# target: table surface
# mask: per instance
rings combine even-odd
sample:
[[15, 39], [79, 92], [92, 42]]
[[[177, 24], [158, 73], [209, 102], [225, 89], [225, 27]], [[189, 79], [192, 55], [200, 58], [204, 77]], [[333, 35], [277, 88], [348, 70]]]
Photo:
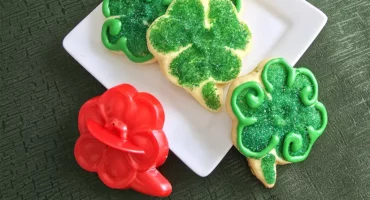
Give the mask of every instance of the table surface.
[[[71, 57], [66, 53], [62, 46], [63, 37], [81, 20], [99, 4], [100, 0], [0, 0], [0, 168], [0, 199], [147, 199], [151, 198], [131, 190], [112, 190], [103, 185], [95, 174], [83, 171], [76, 163], [73, 156], [74, 144], [78, 136], [77, 125], [77, 114], [81, 105], [87, 100], [104, 92], [105, 88], [100, 84]], [[276, 186], [272, 189], [266, 189], [251, 173], [244, 157], [232, 148], [214, 172], [205, 178], [198, 177], [175, 156], [171, 154], [160, 170], [173, 184], [173, 193], [168, 199], [332, 199], [370, 199], [370, 193], [370, 33], [370, 0], [309, 0], [330, 18], [325, 28], [296, 66], [306, 66], [316, 74], [320, 87], [319, 99], [326, 105], [329, 116], [329, 124], [325, 132], [316, 143], [309, 157], [304, 162], [285, 166], [278, 166], [278, 177]]]

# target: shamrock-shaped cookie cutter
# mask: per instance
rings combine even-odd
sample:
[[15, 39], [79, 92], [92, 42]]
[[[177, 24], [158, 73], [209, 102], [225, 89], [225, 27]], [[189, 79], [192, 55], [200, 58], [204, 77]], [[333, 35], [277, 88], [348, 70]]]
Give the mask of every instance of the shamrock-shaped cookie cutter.
[[81, 107], [78, 118], [78, 127], [80, 135], [75, 145], [74, 153], [77, 163], [85, 170], [91, 172], [96, 172], [103, 183], [109, 187], [116, 189], [126, 189], [131, 188], [145, 194], [155, 196], [168, 196], [172, 191], [171, 185], [168, 181], [156, 168], [162, 165], [165, 161], [168, 155], [169, 149], [167, 138], [162, 130], [165, 118], [163, 109], [159, 101], [154, 97], [147, 93], [139, 92], [133, 87], [127, 84], [123, 84], [110, 89], [100, 96], [90, 99]]

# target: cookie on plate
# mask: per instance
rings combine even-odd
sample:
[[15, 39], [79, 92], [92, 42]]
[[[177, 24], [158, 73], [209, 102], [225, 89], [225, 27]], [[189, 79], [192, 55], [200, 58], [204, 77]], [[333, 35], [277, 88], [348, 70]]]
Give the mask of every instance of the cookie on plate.
[[276, 164], [281, 165], [291, 163], [300, 162], [306, 159], [310, 152], [315, 142], [324, 131], [327, 124], [327, 113], [323, 104], [318, 101], [318, 84], [312, 72], [305, 68], [292, 68], [283, 58], [275, 58], [261, 63], [255, 70], [247, 75], [238, 78], [231, 85], [228, 94], [226, 108], [233, 122], [232, 131], [232, 141], [235, 146], [247, 159], [252, 172], [266, 187], [270, 188], [274, 186], [276, 179]]
[[148, 51], [146, 40], [146, 32], [151, 23], [157, 18], [165, 13], [172, 0], [103, 0], [103, 4], [102, 9], [104, 16], [108, 18], [103, 25], [101, 34], [102, 42], [106, 48], [114, 52], [123, 53], [132, 61], [138, 63], [149, 63], [155, 61], [154, 56]]
[[239, 19], [238, 12], [236, 8], [230, 0], [174, 0], [165, 14], [155, 20], [148, 30], [147, 34], [148, 48], [158, 61], [165, 75], [172, 83], [181, 87], [187, 91], [204, 107], [211, 111], [215, 112], [220, 110], [223, 103], [223, 86], [236, 78], [240, 73], [242, 66], [242, 58], [247, 52], [251, 39], [251, 33], [247, 25]]

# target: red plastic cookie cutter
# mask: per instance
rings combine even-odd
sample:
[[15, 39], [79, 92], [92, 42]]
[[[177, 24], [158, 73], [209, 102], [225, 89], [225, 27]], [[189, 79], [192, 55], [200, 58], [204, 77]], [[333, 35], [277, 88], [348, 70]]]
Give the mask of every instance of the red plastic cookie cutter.
[[100, 96], [90, 99], [81, 107], [78, 118], [78, 127], [80, 135], [75, 145], [74, 154], [79, 165], [84, 169], [90, 172], [96, 172], [103, 183], [109, 187], [117, 189], [127, 189], [131, 188], [137, 191], [148, 195], [164, 197], [169, 195], [172, 191], [172, 186], [168, 181], [156, 168], [164, 163], [168, 155], [169, 150], [167, 138], [162, 130], [165, 117], [163, 109], [159, 101], [153, 96], [147, 93], [139, 92], [132, 86], [127, 84], [123, 84], [108, 90]]

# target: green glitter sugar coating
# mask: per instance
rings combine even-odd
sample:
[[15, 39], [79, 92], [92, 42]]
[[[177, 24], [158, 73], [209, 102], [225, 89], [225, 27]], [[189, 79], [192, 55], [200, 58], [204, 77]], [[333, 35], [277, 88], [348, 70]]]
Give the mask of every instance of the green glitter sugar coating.
[[[158, 19], [151, 25], [149, 35], [149, 40], [155, 51], [162, 54], [179, 53], [172, 61], [169, 65], [169, 74], [177, 78], [177, 83], [182, 86], [191, 90], [201, 85], [201, 83], [211, 81], [214, 86], [217, 84], [224, 84], [234, 79], [239, 75], [242, 65], [241, 59], [232, 51], [237, 50], [245, 51], [251, 38], [251, 34], [246, 24], [239, 21], [236, 9], [230, 0], [209, 0], [209, 12], [205, 17], [204, 6], [200, 0], [174, 0], [166, 14]], [[220, 101], [206, 101], [209, 108], [214, 108], [219, 107]], [[210, 27], [206, 27], [206, 21], [210, 23]], [[215, 96], [210, 99], [220, 99]], [[210, 85], [206, 84], [207, 88]]]
[[275, 163], [276, 158], [275, 157], [273, 154], [267, 154], [266, 156], [261, 159], [261, 167], [264, 177], [266, 181], [266, 183], [270, 184], [274, 184], [276, 180]]
[[[167, 11], [168, 5], [171, 1], [165, 0], [103, 0], [103, 12], [106, 17], [113, 17], [117, 22], [115, 23], [109, 22], [114, 19], [108, 19], [103, 26], [102, 33], [102, 39], [105, 46], [109, 49], [115, 51], [123, 51], [133, 62], [144, 62], [152, 59], [153, 57], [148, 49], [146, 39], [146, 32], [152, 22]], [[125, 44], [119, 42], [121, 38], [126, 38], [127, 43]], [[111, 29], [119, 29], [118, 33], [112, 34]]]
[[[238, 147], [245, 156], [253, 158], [262, 158], [271, 150], [275, 148], [278, 156], [290, 162], [298, 162], [303, 160], [308, 156], [313, 144], [316, 140], [324, 131], [327, 123], [327, 114], [324, 105], [317, 101], [317, 97], [318, 89], [316, 80], [313, 74], [308, 70], [304, 68], [295, 69], [288, 65], [284, 59], [274, 59], [266, 64], [261, 75], [262, 81], [267, 91], [259, 92], [251, 86], [259, 86], [258, 82], [247, 82], [238, 86], [233, 92], [231, 105], [234, 113], [239, 120], [237, 133]], [[248, 123], [243, 124], [243, 121], [248, 121]]]
[[209, 82], [205, 84], [205, 85], [202, 89], [202, 96], [205, 101], [206, 104], [210, 109], [215, 110], [219, 109], [221, 106], [220, 102], [220, 98], [219, 95], [216, 94], [215, 87], [216, 87], [213, 82]]

